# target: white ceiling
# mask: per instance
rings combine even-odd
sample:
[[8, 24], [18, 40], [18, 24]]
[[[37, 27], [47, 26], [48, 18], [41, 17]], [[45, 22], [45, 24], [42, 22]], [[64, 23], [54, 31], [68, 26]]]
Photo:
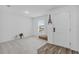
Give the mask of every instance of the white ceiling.
[[[12, 5], [9, 7], [7, 8], [11, 10], [15, 13], [22, 14], [22, 15], [30, 17], [35, 17], [44, 15], [47, 11], [48, 13], [48, 10], [53, 9], [51, 8], [60, 7], [56, 5]], [[30, 14], [25, 14], [25, 11], [28, 11], [29, 13]]]

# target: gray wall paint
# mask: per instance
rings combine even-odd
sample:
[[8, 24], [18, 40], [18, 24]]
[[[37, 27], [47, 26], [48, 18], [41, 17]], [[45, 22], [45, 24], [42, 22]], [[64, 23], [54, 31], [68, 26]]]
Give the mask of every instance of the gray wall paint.
[[12, 9], [10, 10], [7, 8], [2, 7], [1, 9], [0, 7], [0, 42], [8, 41], [9, 40], [13, 40], [16, 35], [22, 32], [22, 34], [23, 32], [25, 37], [33, 35], [32, 34], [32, 19], [23, 15], [22, 15], [15, 13], [14, 12]]

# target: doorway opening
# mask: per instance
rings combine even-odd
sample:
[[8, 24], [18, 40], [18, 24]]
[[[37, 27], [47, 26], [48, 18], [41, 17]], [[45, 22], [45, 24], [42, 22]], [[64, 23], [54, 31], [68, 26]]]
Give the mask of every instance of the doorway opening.
[[39, 38], [45, 40], [49, 40], [47, 39], [46, 28], [45, 21], [43, 20], [39, 20], [38, 23], [38, 28]]

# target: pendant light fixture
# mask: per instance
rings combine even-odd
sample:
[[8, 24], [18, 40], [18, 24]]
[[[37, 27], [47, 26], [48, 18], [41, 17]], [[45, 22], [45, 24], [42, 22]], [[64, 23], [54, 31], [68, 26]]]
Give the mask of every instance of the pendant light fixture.
[[49, 13], [49, 16], [48, 25], [49, 23], [52, 24], [51, 15]]

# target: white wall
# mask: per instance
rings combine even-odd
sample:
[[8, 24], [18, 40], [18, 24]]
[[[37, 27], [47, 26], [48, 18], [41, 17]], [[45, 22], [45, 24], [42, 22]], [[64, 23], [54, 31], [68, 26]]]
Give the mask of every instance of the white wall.
[[3, 30], [2, 27], [2, 9], [0, 7], [0, 39], [2, 39], [2, 33], [3, 35], [2, 30]]
[[72, 10], [72, 15], [73, 13], [72, 18], [72, 26], [73, 32], [70, 34], [74, 36], [71, 36], [72, 41], [73, 39], [73, 46], [75, 50], [79, 51], [79, 6], [74, 6]]
[[14, 37], [18, 34], [22, 32], [22, 34], [23, 32], [25, 37], [33, 35], [32, 34], [32, 19], [23, 15], [16, 13], [15, 14], [13, 9], [12, 9], [1, 7], [0, 10], [0, 42], [2, 42], [14, 39]]
[[77, 37], [77, 42], [78, 52], [79, 50], [79, 6], [76, 6], [77, 11], [76, 9], [77, 16], [76, 14], [77, 20], [77, 35], [76, 33]]
[[77, 40], [77, 11], [76, 6], [71, 6], [71, 19], [70, 17], [71, 21], [71, 34], [70, 38], [71, 42], [71, 48], [74, 50], [78, 51], [77, 47], [78, 49]]

